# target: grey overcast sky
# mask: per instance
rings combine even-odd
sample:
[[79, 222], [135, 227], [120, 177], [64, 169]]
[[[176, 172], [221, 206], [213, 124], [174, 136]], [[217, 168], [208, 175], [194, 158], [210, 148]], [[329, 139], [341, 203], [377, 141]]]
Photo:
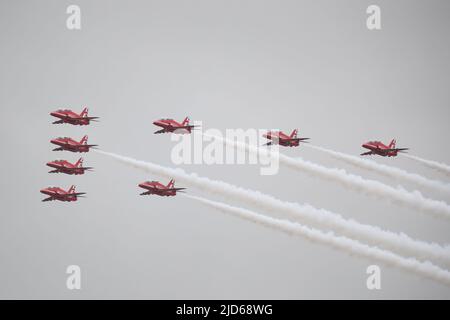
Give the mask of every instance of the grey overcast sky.
[[[187, 198], [139, 197], [138, 182], [157, 178], [92, 152], [85, 155], [85, 163], [96, 170], [77, 177], [47, 173], [46, 161], [57, 159], [77, 160], [79, 154], [51, 152], [50, 139], [61, 135], [80, 139], [85, 133], [100, 149], [172, 167], [170, 155], [173, 144], [168, 135], [154, 135], [153, 120], [163, 117], [201, 119], [205, 128], [278, 128], [288, 131], [298, 127], [300, 135], [311, 137], [316, 144], [351, 154], [360, 154], [362, 142], [372, 139], [390, 140], [395, 137], [400, 146], [411, 147], [411, 154], [449, 163], [450, 46], [450, 2], [445, 0], [419, 1], [314, 0], [304, 1], [245, 0], [93, 1], [14, 1], [0, 0], [0, 87], [2, 164], [0, 230], [0, 298], [139, 298], [162, 299], [233, 298], [237, 299], [382, 298], [450, 298], [450, 287], [381, 264], [383, 289], [370, 291], [366, 287], [366, 266], [379, 263], [358, 258], [217, 212]], [[261, 176], [257, 165], [182, 165], [186, 171], [268, 193], [282, 199], [325, 208], [361, 222], [443, 244], [450, 243], [449, 223], [344, 189], [338, 185], [283, 168], [275, 176]], [[52, 124], [49, 112], [62, 106], [79, 111], [87, 105], [92, 115], [101, 116], [101, 122], [85, 127]], [[40, 189], [49, 185], [67, 188], [72, 184], [89, 196], [75, 203], [41, 202]], [[301, 147], [282, 151], [331, 167], [341, 167], [353, 173], [392, 184], [384, 178], [345, 166], [318, 152]], [[407, 159], [401, 157], [375, 160], [444, 181], [444, 177]], [[82, 290], [67, 290], [65, 267], [75, 264], [82, 268]], [[366, 8], [371, 4], [380, 5], [382, 30], [370, 32], [366, 27]], [[81, 31], [66, 29], [66, 8], [72, 3], [81, 6]], [[450, 202], [450, 197], [425, 192], [430, 197]], [[188, 193], [210, 197], [192, 188]]]

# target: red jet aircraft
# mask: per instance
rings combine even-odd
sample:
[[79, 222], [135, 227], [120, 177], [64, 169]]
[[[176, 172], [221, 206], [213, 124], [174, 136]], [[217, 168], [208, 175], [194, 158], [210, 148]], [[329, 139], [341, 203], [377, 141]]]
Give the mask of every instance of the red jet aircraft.
[[93, 145], [87, 144], [88, 136], [86, 135], [78, 142], [76, 141], [71, 138], [67, 137], [61, 137], [54, 139], [50, 141], [51, 143], [60, 146], [57, 148], [53, 149], [53, 151], [60, 151], [65, 150], [73, 152], [88, 152], [91, 147], [94, 147], [98, 145]]
[[47, 163], [47, 166], [56, 169], [48, 172], [50, 173], [63, 173], [71, 175], [80, 175], [84, 174], [86, 170], [94, 169], [91, 167], [83, 167], [83, 158], [80, 158], [77, 162], [73, 164], [65, 160], [55, 160]]
[[88, 114], [88, 108], [84, 108], [80, 114], [78, 114], [68, 109], [60, 109], [50, 113], [50, 115], [59, 119], [61, 119], [54, 122], [53, 123], [53, 124], [57, 124], [68, 123], [74, 125], [89, 125], [91, 120], [92, 121], [97, 121], [94, 119], [98, 119], [98, 117], [89, 117]]
[[388, 146], [379, 141], [371, 141], [363, 144], [362, 147], [371, 151], [369, 151], [361, 154], [362, 156], [367, 155], [379, 155], [384, 157], [388, 156], [389, 157], [397, 156], [398, 152], [402, 152], [407, 150], [410, 148], [396, 148], [396, 141], [397, 140], [393, 139]]
[[167, 186], [164, 185], [157, 181], [147, 181], [139, 184], [138, 186], [142, 188], [147, 190], [147, 191], [140, 194], [141, 195], [150, 195], [152, 194], [160, 196], [175, 196], [177, 192], [183, 192], [179, 190], [183, 190], [187, 188], [174, 188], [174, 183], [176, 182], [172, 179], [168, 184]]
[[57, 200], [66, 202], [70, 202], [77, 201], [78, 197], [85, 194], [87, 194], [83, 192], [75, 193], [75, 186], [73, 185], [68, 189], [70, 190], [66, 191], [58, 187], [50, 187], [40, 190], [40, 192], [44, 194], [49, 196], [49, 197], [42, 200], [43, 202]]
[[270, 131], [262, 136], [265, 138], [271, 140], [271, 141], [265, 144], [267, 146], [273, 144], [278, 144], [284, 146], [292, 147], [296, 147], [299, 146], [299, 143], [310, 139], [308, 138], [298, 138], [297, 135], [298, 130], [296, 128], [289, 136], [282, 132], [283, 131], [278, 131], [274, 132]]
[[190, 120], [187, 116], [183, 121], [182, 123], [178, 123], [178, 122], [172, 119], [162, 119], [154, 121], [153, 124], [157, 126], [163, 128], [153, 133], [155, 134], [166, 133], [175, 133], [180, 134], [191, 133], [192, 129], [197, 126], [191, 125], [189, 123]]

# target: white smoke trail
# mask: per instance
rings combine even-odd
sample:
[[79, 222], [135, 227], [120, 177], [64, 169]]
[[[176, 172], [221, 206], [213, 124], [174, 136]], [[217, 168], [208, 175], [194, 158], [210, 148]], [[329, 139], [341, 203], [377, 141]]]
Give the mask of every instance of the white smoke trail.
[[450, 176], [450, 166], [444, 163], [440, 163], [435, 161], [425, 159], [409, 154], [401, 154], [402, 156], [416, 161], [428, 167], [436, 170], [448, 176]]
[[329, 168], [298, 158], [292, 158], [280, 153], [275, 152], [255, 146], [240, 142], [202, 133], [205, 136], [212, 137], [228, 145], [244, 151], [254, 153], [264, 157], [269, 157], [278, 161], [282, 164], [295, 170], [307, 173], [329, 181], [337, 182], [345, 187], [367, 195], [383, 199], [388, 199], [397, 204], [407, 208], [417, 210], [438, 217], [450, 219], [450, 206], [443, 201], [434, 200], [425, 197], [418, 191], [409, 192], [400, 188], [394, 188], [378, 181], [365, 179], [357, 175], [349, 174], [344, 169]]
[[410, 173], [401, 169], [378, 163], [370, 159], [364, 159], [351, 155], [339, 152], [318, 146], [306, 144], [304, 146], [320, 151], [327, 154], [336, 159], [355, 166], [393, 179], [397, 181], [402, 181], [415, 184], [418, 186], [432, 190], [441, 192], [450, 193], [450, 184], [435, 180], [432, 180], [415, 173]]
[[162, 166], [99, 150], [95, 150], [95, 152], [111, 157], [122, 163], [165, 178], [173, 178], [184, 185], [194, 187], [205, 192], [242, 202], [273, 214], [283, 214], [300, 219], [306, 223], [314, 223], [324, 228], [332, 229], [346, 236], [378, 245], [382, 245], [403, 255], [416, 257], [420, 259], [435, 259], [450, 265], [450, 250], [435, 243], [429, 243], [411, 238], [405, 234], [398, 234], [369, 225], [365, 225], [353, 220], [346, 220], [341, 215], [321, 209], [317, 209], [307, 204], [303, 205], [283, 201], [266, 194], [236, 186], [222, 181], [212, 180], [204, 177], [200, 177], [193, 173], [189, 174], [181, 169], [175, 169]]
[[421, 262], [412, 258], [405, 258], [394, 253], [366, 245], [352, 239], [335, 235], [331, 232], [326, 233], [319, 230], [285, 220], [277, 219], [263, 215], [257, 213], [246, 209], [237, 207], [195, 196], [183, 195], [189, 198], [200, 202], [210, 207], [218, 210], [224, 213], [233, 215], [258, 224], [293, 235], [300, 236], [312, 242], [328, 245], [332, 247], [363, 258], [374, 259], [378, 261], [416, 274], [423, 277], [437, 281], [450, 287], [450, 272], [428, 262]]

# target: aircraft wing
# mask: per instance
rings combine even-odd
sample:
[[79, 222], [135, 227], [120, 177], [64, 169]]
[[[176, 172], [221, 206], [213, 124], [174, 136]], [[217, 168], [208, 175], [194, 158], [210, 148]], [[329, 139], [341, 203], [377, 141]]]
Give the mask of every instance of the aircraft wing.
[[142, 193], [139, 195], [151, 195], [149, 194], [163, 195], [167, 194], [167, 193], [172, 191], [179, 192], [184, 192], [180, 190], [183, 190], [187, 188], [174, 188], [164, 189], [152, 188], [152, 189]]
[[83, 145], [79, 144], [81, 145], [76, 145], [76, 147], [95, 147], [99, 145], [93, 144], [81, 144]]
[[60, 115], [56, 116], [53, 116], [58, 118], [62, 119], [60, 120], [70, 119], [71, 117], [67, 115]]
[[366, 155], [370, 155], [375, 154], [371, 151], [367, 152], [360, 154], [362, 156]]
[[182, 129], [191, 129], [196, 127], [200, 127], [197, 125], [188, 125], [186, 126], [180, 126], [174, 127], [175, 130]]
[[54, 200], [54, 197], [50, 197], [43, 199], [42, 202], [45, 202]]
[[284, 139], [282, 138], [279, 140], [288, 141], [303, 141], [311, 139], [309, 138], [288, 138]]
[[191, 125], [187, 125], [189, 126], [179, 126], [175, 127], [171, 126], [164, 126], [163, 129], [158, 130], [154, 132], [154, 134], [158, 134], [175, 131], [180, 130], [187, 130], [192, 129], [199, 126]]
[[59, 167], [58, 169], [50, 171], [52, 172], [63, 171], [70, 171], [85, 170], [89, 170], [94, 168], [92, 167]]
[[152, 194], [159, 191], [161, 189], [159, 189], [155, 187], [152, 187], [148, 186], [143, 189], [148, 190], [142, 193], [141, 194], [141, 195], [146, 194]]
[[163, 193], [161, 192], [156, 188], [151, 188], [153, 189], [140, 193], [140, 195], [148, 195], [155, 194], [157, 195]]
[[167, 189], [164, 189], [164, 191], [177, 191], [184, 190], [187, 188], [171, 188]]
[[165, 128], [154, 132], [154, 134], [159, 134], [167, 132]]
[[409, 150], [409, 148], [395, 148], [393, 149], [388, 149], [388, 151], [398, 151], [399, 152]]
[[85, 192], [78, 192], [74, 193], [70, 193], [65, 195], [66, 197], [71, 196], [80, 196], [86, 194]]
[[89, 117], [67, 117], [68, 119], [75, 120], [94, 120], [100, 118], [98, 117], [91, 117], [87, 116]]
[[79, 150], [77, 149], [81, 149], [85, 147], [92, 148], [97, 146], [99, 145], [91, 144], [67, 144], [63, 147], [54, 149], [54, 151], [57, 151], [64, 150], [64, 147], [66, 147], [73, 150], [74, 149]]

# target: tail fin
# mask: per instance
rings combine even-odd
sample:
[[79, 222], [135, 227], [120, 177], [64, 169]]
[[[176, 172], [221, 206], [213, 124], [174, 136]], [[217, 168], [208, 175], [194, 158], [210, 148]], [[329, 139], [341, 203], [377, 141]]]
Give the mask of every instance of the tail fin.
[[167, 186], [167, 188], [173, 188], [174, 187], [174, 183], [175, 183], [174, 179], [171, 179]]
[[394, 139], [393, 138], [389, 145], [389, 148], [392, 149], [396, 147], [396, 140]]
[[80, 115], [82, 117], [87, 117], [88, 115], [88, 109], [86, 106], [82, 111]]
[[68, 193], [74, 193], [75, 191], [76, 186], [74, 185], [73, 185], [69, 188]]
[[82, 167], [83, 163], [83, 159], [81, 156], [78, 161], [75, 163], [75, 167]]
[[182, 126], [189, 125], [190, 120], [189, 117], [187, 117], [183, 120], [182, 125]]
[[88, 136], [86, 135], [81, 139], [80, 143], [83, 144], [87, 144]]
[[297, 138], [297, 134], [298, 130], [296, 129], [294, 129], [291, 134], [290, 137], [291, 138]]

